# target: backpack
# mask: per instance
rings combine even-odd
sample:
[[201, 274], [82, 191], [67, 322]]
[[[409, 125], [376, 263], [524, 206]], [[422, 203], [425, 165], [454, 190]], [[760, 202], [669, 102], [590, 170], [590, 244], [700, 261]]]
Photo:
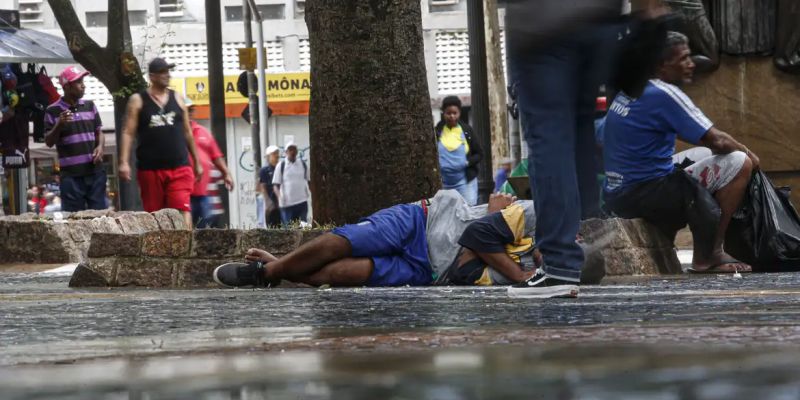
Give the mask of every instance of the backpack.
[[27, 108], [33, 108], [36, 103], [36, 76], [34, 64], [28, 64], [27, 72], [22, 70], [20, 64], [11, 64], [11, 69], [17, 77], [17, 85], [16, 89], [20, 98], [19, 100], [18, 107]]
[[48, 75], [45, 67], [43, 65], [40, 69], [37, 75], [37, 79], [40, 86], [42, 90], [42, 94], [40, 99], [40, 103], [48, 105], [54, 103], [59, 100], [60, 96], [56, 88], [51, 79]]

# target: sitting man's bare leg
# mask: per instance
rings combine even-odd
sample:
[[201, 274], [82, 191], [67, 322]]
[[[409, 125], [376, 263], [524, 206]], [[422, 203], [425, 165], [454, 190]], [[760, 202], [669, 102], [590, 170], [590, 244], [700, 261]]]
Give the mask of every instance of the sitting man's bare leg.
[[695, 249], [692, 269], [696, 272], [751, 272], [751, 266], [741, 262], [724, 252], [723, 245], [726, 232], [735, 211], [739, 207], [752, 176], [753, 166], [751, 159], [746, 157], [740, 171], [730, 183], [715, 192], [714, 196], [718, 203], [721, 211], [720, 221], [715, 238], [714, 245], [711, 257], [705, 260], [699, 257], [699, 252]]

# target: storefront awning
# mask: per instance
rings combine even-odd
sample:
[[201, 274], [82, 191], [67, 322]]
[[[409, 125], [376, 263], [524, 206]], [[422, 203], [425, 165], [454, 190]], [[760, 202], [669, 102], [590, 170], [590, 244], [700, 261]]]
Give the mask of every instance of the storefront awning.
[[0, 63], [36, 63], [65, 64], [74, 63], [74, 60], [69, 50], [66, 40], [63, 38], [42, 32], [22, 28], [6, 27], [0, 28]]

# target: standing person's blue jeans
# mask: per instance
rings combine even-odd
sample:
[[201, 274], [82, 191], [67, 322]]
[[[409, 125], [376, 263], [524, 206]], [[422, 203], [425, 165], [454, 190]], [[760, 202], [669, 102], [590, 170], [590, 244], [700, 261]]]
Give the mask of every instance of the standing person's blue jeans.
[[308, 210], [308, 202], [307, 201], [291, 206], [280, 209], [281, 219], [283, 224], [287, 225], [296, 220], [307, 222]]
[[192, 219], [195, 228], [207, 228], [212, 226], [212, 212], [213, 212], [211, 200], [210, 196], [191, 196], [190, 199]]
[[599, 209], [599, 192], [596, 179], [594, 132], [594, 115], [596, 98], [599, 86], [603, 84], [613, 58], [614, 28], [597, 28], [554, 40], [551, 44], [532, 52], [509, 54], [509, 67], [512, 83], [517, 88], [519, 109], [524, 121], [523, 130], [529, 150], [529, 175], [537, 214], [536, 241], [544, 257], [545, 265], [543, 270], [547, 276], [566, 281], [579, 282], [584, 255], [576, 240], [582, 214], [590, 215]]
[[462, 196], [465, 200], [469, 206], [473, 206], [477, 205], [478, 201], [478, 180], [479, 179], [475, 178], [456, 188], [456, 189]]
[[91, 174], [83, 176], [63, 176], [61, 179], [60, 190], [62, 206], [62, 211], [73, 212], [91, 209], [100, 210], [108, 208], [106, 200], [106, 187], [107, 179], [105, 170], [99, 170]]

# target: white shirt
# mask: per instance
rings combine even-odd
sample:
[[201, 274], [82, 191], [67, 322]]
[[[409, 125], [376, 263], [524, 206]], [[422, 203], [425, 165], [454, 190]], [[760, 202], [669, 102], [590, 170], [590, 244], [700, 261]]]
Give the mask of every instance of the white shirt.
[[301, 160], [297, 159], [293, 162], [288, 161], [288, 159], [284, 159], [277, 164], [274, 172], [272, 184], [276, 185], [280, 185], [279, 207], [284, 208], [299, 204], [309, 200], [310, 193], [308, 186], [309, 176], [308, 171]]

